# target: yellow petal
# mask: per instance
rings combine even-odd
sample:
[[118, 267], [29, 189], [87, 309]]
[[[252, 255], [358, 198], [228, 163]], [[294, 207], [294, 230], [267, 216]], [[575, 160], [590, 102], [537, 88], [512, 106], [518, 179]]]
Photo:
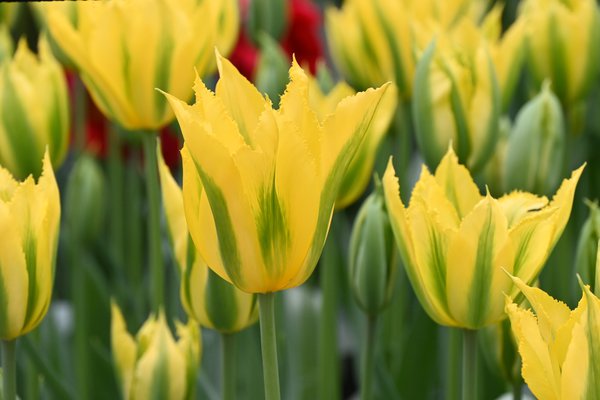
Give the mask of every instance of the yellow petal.
[[592, 355], [590, 345], [590, 338], [587, 334], [584, 321], [580, 321], [573, 326], [571, 338], [562, 368], [561, 385], [561, 399], [590, 399], [597, 398], [597, 383], [593, 380], [594, 374], [591, 370], [593, 367], [590, 362], [598, 364], [598, 359]]
[[217, 63], [220, 77], [216, 87], [216, 96], [220, 98], [234, 120], [237, 124], [240, 132], [248, 145], [253, 145], [254, 139], [251, 135], [265, 106], [266, 101], [257, 90], [246, 78], [242, 76], [229, 60], [222, 57], [217, 50]]
[[506, 311], [510, 318], [512, 330], [514, 334], [518, 344], [519, 353], [522, 359], [522, 375], [530, 389], [536, 397], [541, 399], [556, 400], [560, 400], [560, 372], [558, 364], [552, 360], [548, 347], [541, 334], [535, 316], [528, 310], [521, 309], [514, 303], [507, 304]]
[[449, 317], [442, 304], [439, 298], [435, 297], [433, 289], [427, 285], [429, 285], [431, 274], [421, 269], [421, 265], [417, 263], [415, 251], [415, 238], [413, 238], [412, 231], [408, 220], [407, 211], [404, 206], [400, 197], [400, 189], [398, 180], [395, 175], [394, 168], [390, 158], [382, 181], [385, 200], [395, 238], [405, 269], [417, 296], [421, 304], [431, 318], [444, 325], [455, 325], [454, 321]]
[[514, 191], [509, 194], [505, 195], [498, 199], [499, 204], [501, 207], [510, 227], [517, 225], [521, 220], [523, 218], [527, 216], [531, 213], [543, 209], [548, 203], [548, 199], [544, 196], [541, 197], [531, 193], [518, 191]]
[[464, 166], [459, 164], [458, 158], [450, 145], [448, 151], [441, 161], [436, 170], [435, 174], [435, 178], [438, 183], [443, 189], [448, 200], [453, 204], [460, 219], [464, 218], [471, 210], [482, 198], [478, 188], [474, 182], [469, 172]]
[[132, 336], [128, 333], [124, 319], [120, 310], [114, 302], [111, 302], [111, 343], [112, 351], [116, 366], [123, 390], [124, 398], [128, 398], [130, 391], [136, 359], [137, 346]]
[[552, 199], [549, 205], [552, 206], [557, 207], [559, 211], [556, 215], [555, 220], [555, 227], [551, 242], [551, 249], [555, 245], [563, 231], [570, 217], [574, 196], [577, 184], [585, 166], [584, 164], [572, 173], [571, 177], [569, 179], [565, 179]]
[[449, 243], [447, 261], [449, 268], [447, 275], [447, 295], [451, 315], [464, 326], [473, 329], [477, 329], [503, 318], [502, 311], [503, 295], [510, 287], [510, 281], [500, 268], [511, 264], [513, 254], [508, 235], [507, 223], [496, 200], [489, 195], [476, 205], [472, 211], [464, 218], [457, 234], [453, 236]]

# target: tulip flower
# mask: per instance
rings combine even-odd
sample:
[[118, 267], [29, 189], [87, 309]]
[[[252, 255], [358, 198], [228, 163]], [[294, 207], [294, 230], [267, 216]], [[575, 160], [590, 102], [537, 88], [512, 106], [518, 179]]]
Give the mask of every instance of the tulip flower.
[[415, 66], [411, 46], [411, 35], [410, 16], [403, 3], [393, 0], [351, 0], [346, 2], [341, 10], [332, 7], [326, 10], [326, 28], [329, 45], [335, 63], [347, 81], [354, 87], [362, 89], [382, 84], [390, 80], [396, 83], [401, 98], [410, 99], [412, 91], [412, 81]]
[[166, 94], [180, 124], [185, 139], [182, 154], [184, 174], [183, 181], [184, 207], [190, 234], [201, 256], [215, 273], [245, 292], [260, 293], [259, 304], [266, 399], [279, 399], [279, 386], [275, 340], [274, 301], [273, 292], [297, 286], [306, 281], [313, 271], [323, 248], [337, 195], [345, 171], [365, 136], [388, 85], [345, 98], [322, 123], [309, 103], [309, 78], [294, 60], [290, 69], [290, 81], [277, 110], [235, 68], [230, 62], [216, 54], [220, 77], [213, 94], [198, 77], [195, 84], [196, 103], [191, 106], [171, 95]]
[[48, 26], [53, 39], [65, 55], [76, 67], [95, 102], [103, 113], [129, 130], [155, 130], [165, 125], [174, 117], [164, 98], [153, 89], [158, 87], [186, 100], [192, 94], [188, 84], [193, 78], [194, 66], [201, 75], [210, 73], [214, 66], [211, 55], [215, 45], [225, 52], [230, 50], [237, 36], [238, 14], [235, 0], [202, 1], [188, 0], [114, 0], [75, 4], [76, 18], [71, 17], [72, 10], [61, 5], [50, 4], [45, 7]]
[[482, 196], [466, 168], [458, 163], [457, 157], [450, 148], [433, 175], [424, 166], [406, 209], [399, 196], [399, 187], [392, 164], [388, 165], [383, 181], [386, 204], [396, 239], [408, 276], [420, 302], [431, 318], [441, 325], [471, 329], [478, 329], [500, 321], [505, 318], [503, 292], [513, 297], [517, 294], [502, 268], [526, 282], [531, 282], [536, 278], [567, 223], [571, 210], [575, 188], [584, 167], [575, 170], [570, 179], [566, 179], [551, 200], [528, 193], [515, 191], [496, 200], [489, 194]]
[[521, 308], [507, 297], [506, 311], [510, 318], [513, 332], [517, 340], [519, 352], [523, 361], [521, 373], [529, 388], [537, 399], [597, 399], [600, 395], [600, 360], [597, 355], [600, 350], [598, 346], [600, 310], [600, 299], [593, 294], [588, 286], [580, 282], [584, 293], [576, 309], [572, 310], [565, 304], [556, 300], [540, 289], [528, 286], [519, 278], [513, 277], [514, 283], [523, 293], [531, 306], [532, 310]]
[[597, 260], [598, 244], [600, 240], [600, 210], [596, 202], [585, 201], [589, 208], [589, 215], [581, 229], [578, 239], [575, 257], [575, 269], [584, 281], [589, 283], [593, 291], [596, 292], [600, 289], [597, 285], [597, 282], [600, 278], [597, 274], [596, 264]]
[[3, 398], [7, 400], [14, 400], [16, 396], [16, 362], [15, 339], [35, 329], [46, 315], [51, 300], [60, 220], [60, 198], [48, 151], [46, 151], [42, 164], [42, 172], [37, 184], [31, 174], [22, 182], [16, 181], [8, 170], [0, 165], [0, 302], [2, 310], [0, 314], [0, 338], [2, 342]]
[[218, 56], [220, 79], [214, 93], [207, 89], [198, 77], [195, 84], [196, 102], [192, 107], [171, 95], [167, 95], [182, 129], [185, 143], [182, 155], [184, 172], [183, 193], [187, 222], [196, 247], [210, 268], [219, 275], [242, 290], [251, 293], [273, 292], [300, 285], [310, 276], [320, 255], [327, 234], [330, 217], [344, 173], [367, 131], [387, 86], [343, 99], [322, 123], [309, 104], [309, 79], [295, 61], [290, 70], [291, 80], [277, 110], [225, 59]]
[[58, 190], [48, 151], [43, 158], [42, 173], [36, 185], [33, 176], [28, 177], [22, 182], [15, 181], [8, 170], [0, 166], [0, 280], [2, 287], [0, 291], [3, 307], [0, 320], [0, 339], [11, 340], [27, 333], [37, 327], [47, 312], [51, 299], [60, 216], [60, 202]]
[[[385, 94], [362, 143], [343, 177], [335, 206], [337, 210], [343, 209], [354, 202], [364, 191], [371, 177], [378, 149], [386, 133], [396, 109], [397, 101], [397, 91], [394, 85], [390, 85]], [[317, 115], [318, 120], [323, 122], [329, 114], [333, 113], [337, 104], [343, 99], [356, 93], [351, 87], [344, 82], [339, 82], [326, 93], [321, 88], [316, 79], [310, 77], [309, 103]]]
[[415, 88], [413, 112], [417, 142], [429, 167], [435, 168], [445, 153], [449, 143], [452, 143], [461, 162], [466, 164], [473, 171], [479, 171], [485, 164], [493, 152], [498, 136], [500, 108], [500, 93], [495, 70], [485, 39], [474, 23], [465, 20], [449, 34], [440, 36], [437, 41], [432, 42], [419, 60], [415, 75]]
[[155, 398], [175, 400], [180, 399], [192, 399], [201, 349], [201, 342], [200, 331], [196, 324], [191, 321], [186, 325], [177, 322], [177, 332], [179, 340], [175, 340], [168, 326], [163, 313], [150, 317], [142, 326], [134, 339], [127, 330], [125, 321], [118, 307], [113, 302], [112, 307], [111, 341], [113, 356], [124, 399], [146, 399]]
[[540, 84], [546, 79], [550, 79], [554, 90], [563, 103], [568, 105], [582, 99], [586, 96], [593, 82], [598, 70], [598, 63], [596, 55], [597, 44], [600, 39], [600, 30], [597, 3], [593, 0], [526, 0], [520, 9], [527, 26], [527, 52], [529, 60], [529, 65], [535, 79]]
[[4, 58], [0, 64], [0, 164], [6, 168], [18, 179], [25, 179], [30, 173], [38, 177], [42, 168], [41, 161], [47, 146], [52, 163], [56, 167], [61, 164], [66, 154], [69, 138], [69, 106], [67, 94], [67, 87], [62, 68], [52, 55], [46, 39], [42, 37], [38, 42], [39, 56], [34, 55], [28, 48], [25, 39], [20, 40], [14, 57]]
[[164, 207], [172, 243], [180, 274], [181, 282], [180, 295], [183, 306], [187, 314], [202, 325], [223, 333], [233, 333], [241, 330], [256, 322], [258, 315], [256, 296], [242, 292], [210, 270], [196, 250], [190, 236], [185, 218], [184, 205], [182, 192], [159, 153], [159, 169]]

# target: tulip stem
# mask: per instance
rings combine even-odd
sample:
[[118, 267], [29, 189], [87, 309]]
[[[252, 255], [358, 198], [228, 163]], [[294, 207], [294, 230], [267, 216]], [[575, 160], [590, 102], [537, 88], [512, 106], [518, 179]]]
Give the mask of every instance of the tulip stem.
[[261, 342], [265, 394], [265, 400], [280, 400], [280, 395], [279, 376], [277, 356], [276, 331], [274, 310], [275, 294], [271, 292], [258, 294], [260, 320]]
[[235, 338], [234, 334], [223, 333], [221, 335], [223, 355], [222, 360], [222, 400], [232, 400], [236, 398], [236, 387], [235, 383], [236, 381], [235, 377], [236, 371], [235, 364], [236, 366], [235, 351]]
[[145, 172], [147, 189], [148, 207], [148, 222], [149, 226], [148, 233], [149, 259], [151, 278], [151, 298], [152, 310], [157, 314], [164, 303], [164, 272], [161, 247], [162, 248], [160, 225], [160, 194], [157, 153], [157, 144], [158, 136], [152, 132], [144, 132], [143, 140], [145, 163]]
[[512, 384], [513, 400], [521, 400], [522, 398], [522, 384], [520, 380], [516, 379], [515, 379]]
[[16, 400], [16, 339], [11, 340], [2, 340], [2, 363], [4, 400]]
[[477, 397], [477, 331], [475, 330], [463, 329], [463, 356], [462, 379], [462, 400], [475, 400]]
[[361, 400], [368, 400], [372, 398], [372, 380], [374, 365], [375, 341], [375, 335], [377, 324], [377, 316], [369, 315], [367, 319], [367, 328], [366, 337], [363, 360], [362, 359], [361, 384]]

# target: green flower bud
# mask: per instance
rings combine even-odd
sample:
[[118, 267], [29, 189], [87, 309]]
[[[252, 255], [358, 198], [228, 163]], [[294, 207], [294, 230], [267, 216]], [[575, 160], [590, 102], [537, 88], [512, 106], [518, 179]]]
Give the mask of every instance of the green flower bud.
[[276, 40], [281, 38], [287, 27], [288, 16], [288, 2], [284, 0], [251, 0], [248, 11], [248, 27], [249, 35], [253, 42], [257, 45], [261, 43], [260, 36], [265, 33]]
[[597, 292], [598, 290], [596, 283], [598, 277], [596, 273], [596, 263], [598, 247], [598, 243], [600, 239], [600, 210], [598, 204], [594, 202], [587, 201], [590, 211], [588, 218], [581, 229], [576, 250], [575, 262], [576, 270], [583, 281], [590, 285], [592, 291]]
[[274, 104], [278, 105], [281, 94], [283, 94], [289, 79], [288, 75], [289, 65], [289, 61], [287, 56], [283, 51], [279, 44], [269, 36], [263, 33], [259, 37], [261, 51], [255, 77], [256, 86], [260, 92], [267, 94]]
[[544, 84], [540, 93], [522, 107], [518, 114], [507, 145], [504, 169], [505, 186], [507, 190], [520, 189], [539, 194], [548, 194], [553, 192], [560, 182], [562, 171], [562, 162], [565, 149], [564, 139], [565, 135], [565, 126], [562, 110], [558, 99], [551, 91], [548, 84]]
[[362, 309], [369, 315], [375, 315], [387, 306], [392, 296], [396, 271], [396, 253], [393, 235], [385, 207], [381, 190], [379, 186], [365, 201], [360, 210], [353, 228], [350, 245], [350, 275], [351, 285], [355, 298]]
[[66, 204], [65, 213], [67, 222], [71, 230], [72, 235], [85, 243], [90, 243], [99, 235], [102, 230], [105, 214], [105, 205], [104, 201], [105, 185], [105, 179], [101, 168], [94, 158], [83, 154], [75, 163], [69, 175], [66, 193]]

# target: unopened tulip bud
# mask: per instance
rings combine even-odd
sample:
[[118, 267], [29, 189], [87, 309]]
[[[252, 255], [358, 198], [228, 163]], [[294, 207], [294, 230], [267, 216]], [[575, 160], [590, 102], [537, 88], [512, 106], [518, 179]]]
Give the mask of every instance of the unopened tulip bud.
[[504, 179], [507, 190], [520, 189], [539, 194], [549, 194], [558, 186], [561, 177], [565, 146], [565, 126], [562, 110], [557, 97], [553, 94], [548, 85], [544, 85], [541, 92], [535, 97], [523, 106], [517, 115], [506, 149]]
[[376, 191], [366, 199], [359, 212], [352, 232], [350, 248], [350, 279], [355, 298], [362, 309], [368, 314], [373, 316], [378, 314], [389, 302], [392, 296], [396, 272], [396, 253], [393, 234], [386, 210], [380, 183]]
[[260, 44], [262, 40], [260, 38], [261, 34], [266, 34], [275, 40], [280, 39], [287, 29], [288, 21], [288, 1], [284, 0], [252, 0], [249, 5], [248, 14], [248, 28], [251, 38], [255, 44]]
[[105, 185], [105, 179], [100, 165], [91, 157], [86, 155], [82, 155], [73, 166], [68, 181], [66, 193], [66, 202], [67, 206], [65, 212], [67, 221], [71, 229], [72, 234], [81, 240], [88, 242], [93, 241], [101, 231], [104, 223], [105, 205], [104, 201]]

